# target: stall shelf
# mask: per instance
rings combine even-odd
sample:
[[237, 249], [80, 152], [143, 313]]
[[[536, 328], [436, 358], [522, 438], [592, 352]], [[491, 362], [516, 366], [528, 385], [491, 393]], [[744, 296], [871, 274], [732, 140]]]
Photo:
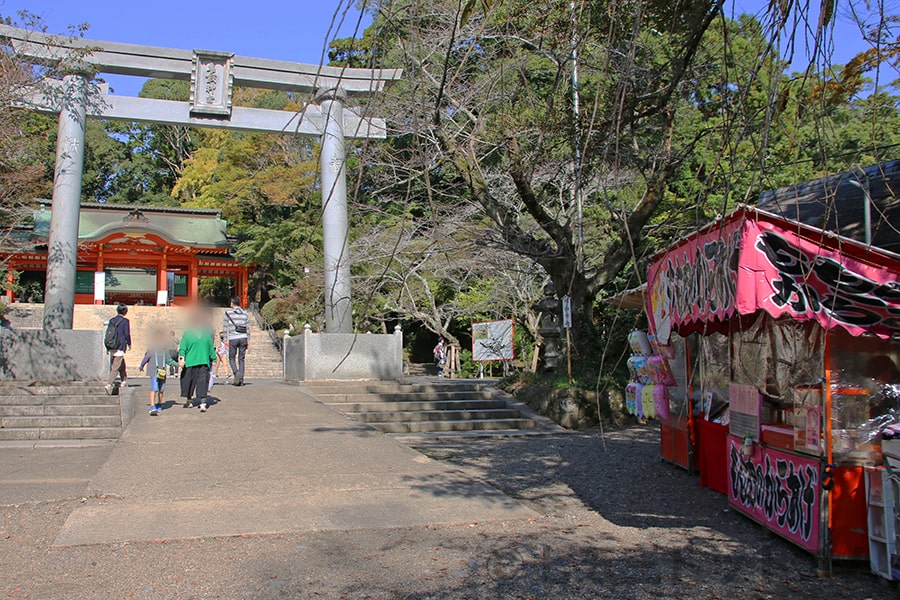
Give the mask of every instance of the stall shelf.
[[900, 516], [896, 509], [899, 498], [895, 498], [896, 484], [889, 470], [883, 467], [867, 467], [865, 473], [868, 504], [868, 546], [872, 572], [888, 580], [900, 580], [900, 565], [896, 566], [898, 547], [898, 520]]

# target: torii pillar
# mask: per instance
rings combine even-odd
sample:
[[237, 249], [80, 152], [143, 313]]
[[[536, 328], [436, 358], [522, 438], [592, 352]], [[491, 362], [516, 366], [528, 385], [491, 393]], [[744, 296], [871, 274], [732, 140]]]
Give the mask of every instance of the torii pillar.
[[86, 74], [74, 73], [65, 76], [63, 82], [65, 99], [59, 113], [57, 142], [48, 251], [43, 324], [44, 330], [71, 329], [73, 325], [74, 303], [80, 206], [85, 141], [87, 97], [89, 82]]
[[341, 88], [318, 91], [317, 102], [321, 108], [324, 120], [324, 128], [321, 140], [320, 160], [325, 291], [325, 329], [327, 333], [353, 333], [349, 244], [349, 225], [347, 199], [345, 145], [343, 126], [343, 105], [346, 95]]

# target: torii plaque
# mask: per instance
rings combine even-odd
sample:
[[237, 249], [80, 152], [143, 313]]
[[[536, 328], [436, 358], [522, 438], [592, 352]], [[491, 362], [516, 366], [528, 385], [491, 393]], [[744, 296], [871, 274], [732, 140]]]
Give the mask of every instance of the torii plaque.
[[[320, 171], [321, 177], [325, 288], [326, 333], [352, 333], [350, 268], [344, 140], [348, 138], [385, 138], [385, 120], [363, 116], [344, 106], [349, 99], [374, 95], [402, 76], [399, 69], [356, 69], [321, 66], [238, 56], [230, 53], [202, 50], [193, 51], [79, 39], [65, 39], [0, 24], [0, 37], [24, 58], [36, 64], [59, 66], [66, 75], [47, 90], [22, 99], [23, 107], [59, 115], [59, 124], [48, 254], [44, 317], [44, 329], [72, 329], [77, 243], [86, 118], [93, 118], [316, 136], [321, 138]], [[190, 80], [190, 101], [184, 102], [109, 95], [107, 87], [91, 82], [92, 75], [101, 73]], [[314, 95], [314, 103], [306, 105], [300, 113], [232, 106], [232, 92], [234, 85]]]

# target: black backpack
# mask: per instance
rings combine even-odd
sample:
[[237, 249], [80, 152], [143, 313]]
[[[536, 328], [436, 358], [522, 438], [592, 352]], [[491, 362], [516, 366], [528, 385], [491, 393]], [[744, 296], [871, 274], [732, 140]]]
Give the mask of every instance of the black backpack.
[[119, 337], [117, 327], [118, 322], [121, 318], [119, 315], [109, 320], [104, 338], [104, 344], [106, 349], [112, 351], [119, 349]]

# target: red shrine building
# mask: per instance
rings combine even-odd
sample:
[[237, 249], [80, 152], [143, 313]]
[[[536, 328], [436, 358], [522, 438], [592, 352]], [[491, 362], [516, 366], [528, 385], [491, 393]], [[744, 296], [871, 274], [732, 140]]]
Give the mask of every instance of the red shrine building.
[[[230, 295], [238, 295], [247, 307], [250, 268], [236, 260], [230, 253], [235, 241], [227, 236], [227, 224], [216, 210], [97, 204], [82, 205], [80, 211], [75, 304], [104, 304], [189, 305], [199, 300], [201, 278], [214, 277], [229, 280]], [[16, 231], [16, 250], [0, 254], [7, 262], [10, 280], [18, 273], [18, 288], [27, 288], [30, 281], [44, 289], [47, 261], [47, 243], [51, 213], [50, 203], [40, 202], [34, 213], [33, 225]], [[28, 297], [16, 297], [10, 289], [7, 293], [8, 301], [28, 301]]]

